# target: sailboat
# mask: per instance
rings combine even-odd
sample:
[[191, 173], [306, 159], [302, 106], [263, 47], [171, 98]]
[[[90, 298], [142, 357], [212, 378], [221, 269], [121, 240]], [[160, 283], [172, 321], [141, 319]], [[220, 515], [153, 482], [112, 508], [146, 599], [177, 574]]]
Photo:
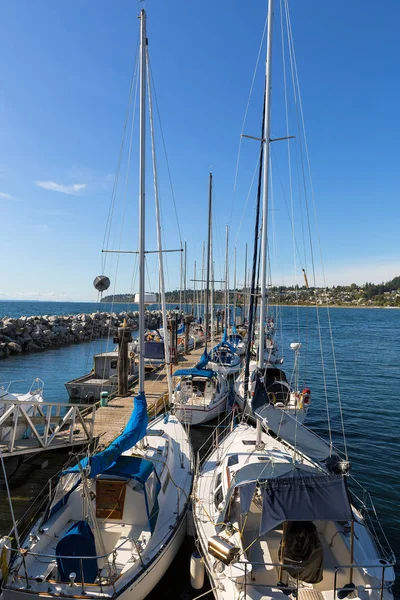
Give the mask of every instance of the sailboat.
[[[287, 438], [270, 434], [269, 428], [263, 428], [261, 420], [257, 419], [255, 428], [244, 420], [225, 429], [225, 438], [219, 436], [201, 461], [195, 481], [193, 514], [201, 553], [209, 575], [212, 590], [217, 600], [278, 600], [288, 596], [302, 600], [331, 600], [348, 598], [393, 599], [391, 588], [394, 581], [394, 555], [387, 543], [380, 540], [379, 522], [369, 520], [375, 509], [366, 506], [350, 488], [349, 461], [336, 458], [332, 445], [322, 443], [288, 414], [284, 420], [292, 421]], [[270, 107], [273, 0], [268, 0], [268, 26], [263, 136], [263, 217], [261, 255], [261, 291], [264, 296], [266, 277], [266, 225], [270, 131]], [[261, 301], [260, 320], [260, 341], [254, 398], [264, 390], [264, 335], [265, 303]], [[271, 404], [263, 403], [267, 409]]]
[[225, 270], [225, 308], [224, 312], [225, 318], [225, 322], [224, 333], [221, 342], [214, 346], [210, 352], [209, 367], [228, 377], [236, 376], [240, 370], [242, 361], [238, 351], [237, 346], [228, 339], [228, 330], [230, 322], [229, 287], [229, 264], [228, 241], [228, 225], [226, 228], [226, 247]]
[[174, 374], [177, 381], [173, 394], [173, 400], [174, 412], [178, 419], [183, 423], [194, 425], [199, 425], [215, 418], [226, 411], [229, 392], [228, 384], [224, 373], [216, 369], [210, 359], [208, 352], [209, 312], [209, 296], [211, 261], [211, 243], [212, 235], [211, 228], [212, 194], [212, 176], [210, 172], [209, 183], [208, 237], [208, 247], [206, 271], [205, 310], [205, 348], [199, 363], [193, 368], [178, 369]]
[[[193, 469], [190, 444], [185, 430], [176, 418], [165, 414], [148, 423], [146, 398], [144, 388], [145, 378], [144, 357], [141, 353], [139, 364], [139, 389], [130, 419], [121, 435], [103, 451], [82, 460], [73, 467], [63, 472], [56, 488], [50, 492], [50, 501], [45, 511], [39, 515], [25, 538], [20, 539], [15, 527], [16, 549], [7, 548], [12, 554], [7, 576], [3, 582], [3, 598], [17, 600], [47, 597], [110, 599], [144, 599], [158, 582], [172, 562], [186, 534], [186, 520], [192, 483]], [[141, 347], [144, 341], [145, 267], [145, 241], [144, 236], [145, 214], [145, 116], [147, 55], [146, 38], [146, 12], [140, 11], [140, 163], [139, 208], [140, 235], [139, 246], [139, 334]], [[152, 94], [149, 87], [149, 103]]]

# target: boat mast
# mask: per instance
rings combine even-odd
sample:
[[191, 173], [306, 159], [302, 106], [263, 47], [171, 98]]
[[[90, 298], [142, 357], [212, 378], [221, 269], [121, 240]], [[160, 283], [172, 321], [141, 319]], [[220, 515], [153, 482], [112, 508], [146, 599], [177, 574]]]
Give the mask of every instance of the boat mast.
[[225, 329], [226, 333], [228, 332], [229, 322], [229, 284], [228, 261], [228, 235], [229, 237], [228, 228], [228, 224], [226, 227], [226, 246], [225, 269]]
[[196, 259], [194, 262], [194, 271], [193, 290], [192, 310], [193, 317], [194, 316], [196, 316], [197, 309], [196, 288]]
[[210, 171], [209, 180], [209, 192], [208, 215], [208, 229], [207, 252], [206, 275], [205, 304], [205, 349], [204, 351], [207, 355], [208, 328], [209, 328], [209, 298], [210, 276], [210, 269], [211, 247], [211, 224], [212, 202], [212, 174]]
[[[155, 200], [156, 225], [157, 231], [157, 243], [159, 259], [159, 275], [162, 317], [164, 332], [164, 341], [165, 363], [169, 398], [172, 399], [173, 388], [171, 370], [170, 350], [171, 346], [170, 333], [167, 326], [168, 321], [167, 314], [165, 292], [165, 283], [163, 259], [162, 237], [161, 228], [161, 220], [159, 198], [157, 168], [155, 146], [152, 99], [150, 75], [149, 67], [147, 69], [147, 77], [148, 93], [151, 143], [153, 167], [154, 192]], [[147, 47], [146, 49], [147, 67], [149, 66]], [[186, 250], [186, 241], [185, 243], [185, 252]]]
[[263, 158], [262, 219], [261, 254], [261, 283], [260, 287], [261, 293], [260, 316], [259, 352], [258, 361], [258, 366], [261, 370], [264, 365], [264, 354], [265, 322], [266, 312], [265, 308], [266, 290], [267, 260], [268, 230], [268, 194], [269, 170], [270, 121], [271, 103], [271, 74], [272, 40], [273, 8], [273, 0], [268, 0], [268, 19], [267, 42], [266, 64], [264, 118], [263, 141]]
[[[203, 240], [202, 249], [202, 257], [201, 276], [200, 297], [200, 304], [204, 311], [205, 307], [204, 286], [204, 274], [205, 268], [204, 270], [205, 250], [205, 244]], [[199, 305], [199, 307], [199, 317], [201, 309]], [[203, 315], [203, 322], [204, 320], [204, 313]]]
[[145, 305], [145, 132], [146, 89], [146, 13], [143, 8], [140, 13], [140, 77], [140, 141], [139, 148], [140, 152], [139, 161], [139, 346], [140, 350], [139, 359], [139, 394], [144, 393], [145, 379], [144, 356]]
[[237, 253], [236, 246], [235, 244], [234, 251], [234, 282], [233, 303], [233, 327], [232, 331], [236, 334], [236, 265]]
[[187, 244], [185, 240], [184, 245], [184, 292], [183, 296], [184, 302], [184, 314], [186, 314], [187, 310], [187, 288], [186, 290], [187, 282]]
[[243, 323], [243, 325], [246, 319], [246, 304], [247, 284], [247, 261], [248, 245], [246, 242], [245, 247], [245, 257], [244, 278], [244, 285], [243, 306], [243, 320], [242, 318]]

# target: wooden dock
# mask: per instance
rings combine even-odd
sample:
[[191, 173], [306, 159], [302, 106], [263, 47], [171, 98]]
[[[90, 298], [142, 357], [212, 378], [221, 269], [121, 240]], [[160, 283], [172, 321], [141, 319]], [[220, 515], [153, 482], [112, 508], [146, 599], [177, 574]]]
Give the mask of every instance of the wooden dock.
[[[41, 494], [49, 480], [57, 474], [65, 465], [69, 461], [73, 463], [79, 460], [75, 452], [79, 451], [79, 445], [76, 449], [66, 448], [57, 451], [49, 449], [25, 462], [25, 456], [15, 456], [6, 460], [7, 477], [10, 486], [15, 516], [20, 525], [20, 532], [31, 522], [26, 512], [31, 506], [37, 510], [43, 502], [47, 502], [48, 492]], [[96, 416], [93, 431], [93, 439], [97, 439], [97, 449], [102, 449], [110, 443], [121, 433], [129, 419], [133, 408], [133, 403], [137, 390], [137, 383], [128, 396], [122, 397], [115, 397], [110, 400], [107, 407], [99, 407], [96, 411]], [[168, 402], [168, 392], [165, 368], [146, 375], [145, 390], [148, 406], [149, 416], [153, 416], [162, 410]], [[6, 535], [10, 532], [12, 525], [5, 488], [3, 474], [0, 472], [0, 502], [3, 509], [0, 513], [0, 536]], [[180, 356], [178, 366], [174, 366], [172, 372], [181, 367], [192, 367], [199, 361], [204, 348], [200, 346], [184, 356]], [[79, 440], [74, 439], [74, 444]]]
[[[133, 400], [139, 388], [136, 383], [129, 395], [122, 397], [116, 397], [109, 400], [107, 407], [99, 407], [96, 413], [96, 417], [94, 427], [94, 438], [98, 439], [100, 448], [107, 447], [123, 430], [131, 414], [133, 407]], [[160, 412], [167, 406], [169, 401], [167, 379], [164, 367], [162, 369], [146, 375], [145, 388], [145, 393], [148, 406], [148, 412], [149, 416], [154, 416]], [[182, 367], [190, 368], [194, 366], [198, 363], [205, 348], [201, 346], [193, 350], [189, 354], [179, 356], [178, 362], [178, 366], [173, 366], [172, 372]]]

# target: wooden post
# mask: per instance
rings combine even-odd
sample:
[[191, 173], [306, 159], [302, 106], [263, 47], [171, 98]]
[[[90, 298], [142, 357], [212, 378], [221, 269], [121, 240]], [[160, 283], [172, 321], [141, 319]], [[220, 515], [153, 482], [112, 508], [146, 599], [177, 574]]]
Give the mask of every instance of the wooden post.
[[128, 354], [128, 345], [131, 340], [132, 342], [131, 329], [126, 326], [126, 322], [124, 321], [123, 325], [118, 328], [118, 395], [121, 396], [126, 395], [128, 391], [129, 359]]
[[171, 336], [170, 334], [171, 344], [171, 363], [176, 364], [174, 365], [178, 364], [177, 345], [177, 323], [176, 316], [172, 316], [170, 320], [170, 328]]
[[190, 316], [186, 315], [184, 318], [184, 352], [185, 356], [188, 353], [189, 349], [189, 326], [191, 321]]

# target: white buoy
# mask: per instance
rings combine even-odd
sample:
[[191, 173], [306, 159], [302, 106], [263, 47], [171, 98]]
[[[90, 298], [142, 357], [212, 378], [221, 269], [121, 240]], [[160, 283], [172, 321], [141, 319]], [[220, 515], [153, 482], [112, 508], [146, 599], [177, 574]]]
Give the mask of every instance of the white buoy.
[[199, 552], [196, 550], [191, 554], [190, 565], [190, 580], [192, 588], [196, 590], [200, 590], [203, 587], [204, 583], [205, 568], [203, 560]]

